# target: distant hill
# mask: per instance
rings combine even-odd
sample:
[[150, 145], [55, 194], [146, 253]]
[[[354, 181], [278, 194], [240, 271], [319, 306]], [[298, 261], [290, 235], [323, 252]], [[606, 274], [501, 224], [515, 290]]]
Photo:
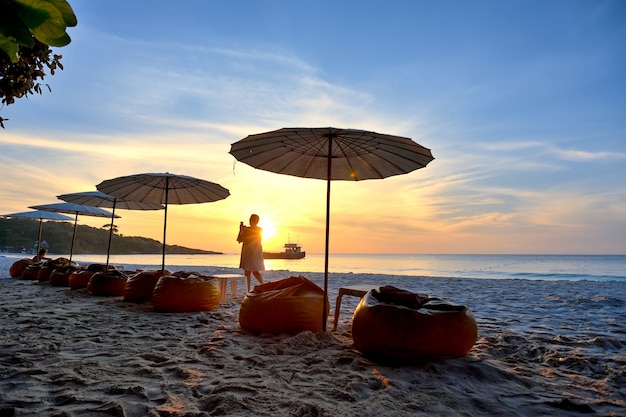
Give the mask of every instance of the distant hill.
[[[19, 252], [24, 248], [29, 251], [36, 246], [39, 232], [39, 220], [15, 218], [0, 218], [0, 247], [1, 251]], [[73, 254], [103, 254], [107, 252], [109, 233], [108, 228], [97, 228], [84, 225], [77, 225]], [[71, 249], [71, 243], [74, 223], [50, 221], [44, 223], [42, 229], [42, 242], [47, 241], [49, 252], [60, 254], [69, 253]], [[114, 233], [111, 244], [111, 254], [162, 254], [162, 243], [153, 239], [141, 237], [128, 237]], [[166, 245], [166, 254], [222, 254], [222, 252], [211, 251], [196, 249], [175, 245]]]

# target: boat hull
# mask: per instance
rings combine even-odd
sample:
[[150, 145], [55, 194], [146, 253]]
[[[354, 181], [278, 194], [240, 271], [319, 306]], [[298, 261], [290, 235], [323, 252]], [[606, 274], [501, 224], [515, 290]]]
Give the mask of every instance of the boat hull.
[[263, 252], [263, 258], [266, 259], [301, 259], [305, 257], [306, 252], [302, 251], [302, 252], [293, 253], [277, 252]]

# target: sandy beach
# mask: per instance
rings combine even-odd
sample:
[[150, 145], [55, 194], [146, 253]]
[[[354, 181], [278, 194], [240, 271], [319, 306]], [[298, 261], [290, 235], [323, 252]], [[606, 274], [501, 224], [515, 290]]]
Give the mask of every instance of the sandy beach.
[[[15, 259], [0, 256], [0, 416], [284, 416], [626, 416], [626, 282], [497, 280], [414, 277], [360, 274], [331, 274], [329, 292], [331, 308], [327, 332], [305, 332], [295, 335], [253, 335], [241, 329], [237, 318], [244, 293], [209, 312], [165, 314], [155, 312], [150, 303], [137, 304], [125, 302], [122, 297], [95, 297], [82, 290], [72, 290], [34, 281], [11, 279], [8, 270]], [[477, 318], [479, 337], [469, 356], [402, 366], [381, 365], [364, 357], [353, 347], [349, 324], [359, 298], [344, 296], [337, 331], [332, 331], [335, 299], [339, 287], [358, 284], [391, 285], [436, 296], [469, 306]], [[286, 278], [285, 271], [267, 271], [266, 280]], [[314, 273], [306, 277], [321, 286], [322, 274]]]

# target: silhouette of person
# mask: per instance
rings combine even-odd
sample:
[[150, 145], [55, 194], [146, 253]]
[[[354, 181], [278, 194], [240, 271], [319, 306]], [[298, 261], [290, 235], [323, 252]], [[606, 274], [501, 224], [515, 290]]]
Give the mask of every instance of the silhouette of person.
[[46, 257], [47, 251], [47, 249], [45, 248], [41, 248], [38, 253], [38, 254], [33, 257], [32, 260], [36, 262], [38, 262], [44, 260], [50, 260], [51, 258]]
[[263, 279], [260, 271], [265, 271], [262, 246], [262, 228], [258, 227], [259, 216], [253, 213], [250, 217], [250, 226], [246, 226], [241, 221], [237, 241], [242, 243], [240, 262], [240, 266], [244, 271], [247, 281], [247, 290], [250, 291], [251, 287], [251, 275], [254, 275], [260, 284], [263, 284]]

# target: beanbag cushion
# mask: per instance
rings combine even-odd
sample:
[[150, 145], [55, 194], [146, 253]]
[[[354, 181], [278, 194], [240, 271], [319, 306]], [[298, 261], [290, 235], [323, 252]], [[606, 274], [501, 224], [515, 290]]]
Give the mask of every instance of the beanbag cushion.
[[398, 299], [388, 292], [372, 290], [362, 298], [355, 311], [352, 322], [352, 336], [355, 348], [367, 356], [381, 360], [395, 361], [458, 357], [466, 355], [471, 349], [477, 338], [477, 325], [473, 314], [467, 306], [456, 305], [442, 299], [425, 297], [420, 294], [403, 292]]
[[[303, 276], [293, 276], [280, 280], [273, 281], [255, 286], [252, 291], [247, 293], [242, 303], [239, 314], [239, 321], [241, 328], [256, 333], [267, 333], [278, 334], [282, 333], [295, 334], [308, 330], [315, 332], [321, 331], [324, 306], [324, 290]], [[328, 316], [330, 307], [327, 300], [324, 315]]]
[[73, 272], [78, 271], [80, 268], [76, 266], [70, 265], [65, 267], [53, 270], [53, 271], [50, 275], [50, 284], [53, 286], [60, 286], [65, 287], [69, 286], [69, 278]]
[[24, 269], [22, 273], [21, 278], [25, 280], [38, 280], [39, 269], [40, 270], [42, 266], [42, 264], [36, 263], [29, 265]]
[[166, 270], [155, 270], [151, 271], [141, 271], [138, 273], [129, 277], [126, 283], [124, 294], [124, 301], [134, 302], [139, 303], [151, 300], [154, 289], [159, 279], [163, 276], [171, 275], [171, 272]]
[[152, 302], [155, 310], [159, 312], [187, 312], [208, 311], [217, 308], [220, 302], [220, 293], [218, 280], [213, 278], [194, 273], [176, 272], [178, 273], [160, 277], [157, 282], [152, 295]]
[[49, 281], [51, 273], [58, 267], [61, 267], [59, 266], [55, 266], [54, 264], [47, 262], [40, 267], [37, 276], [38, 281], [41, 282], [45, 282]]
[[[71, 273], [68, 279], [68, 285], [72, 290], [77, 289], [82, 289], [87, 287], [90, 279], [95, 273], [99, 272], [103, 272], [107, 271], [107, 266], [104, 264], [89, 264], [86, 269], [84, 268], [80, 268], [76, 270]], [[110, 265], [108, 269], [116, 269]]]
[[10, 276], [13, 278], [21, 278], [24, 271], [29, 265], [33, 265], [35, 263], [33, 260], [29, 259], [21, 259], [15, 262], [14, 262], [10, 268]]
[[106, 264], [89, 264], [86, 269], [89, 271], [96, 272], [104, 272], [108, 270], [112, 270], [116, 269], [115, 267], [111, 265], [107, 266]]
[[123, 296], [126, 284], [127, 276], [121, 271], [115, 269], [102, 272], [97, 272], [92, 275], [87, 285], [87, 290], [89, 294], [97, 296]]
[[80, 269], [71, 273], [68, 279], [68, 285], [72, 290], [86, 288], [88, 284], [89, 280], [96, 272], [94, 271], [90, 271], [86, 269]]

